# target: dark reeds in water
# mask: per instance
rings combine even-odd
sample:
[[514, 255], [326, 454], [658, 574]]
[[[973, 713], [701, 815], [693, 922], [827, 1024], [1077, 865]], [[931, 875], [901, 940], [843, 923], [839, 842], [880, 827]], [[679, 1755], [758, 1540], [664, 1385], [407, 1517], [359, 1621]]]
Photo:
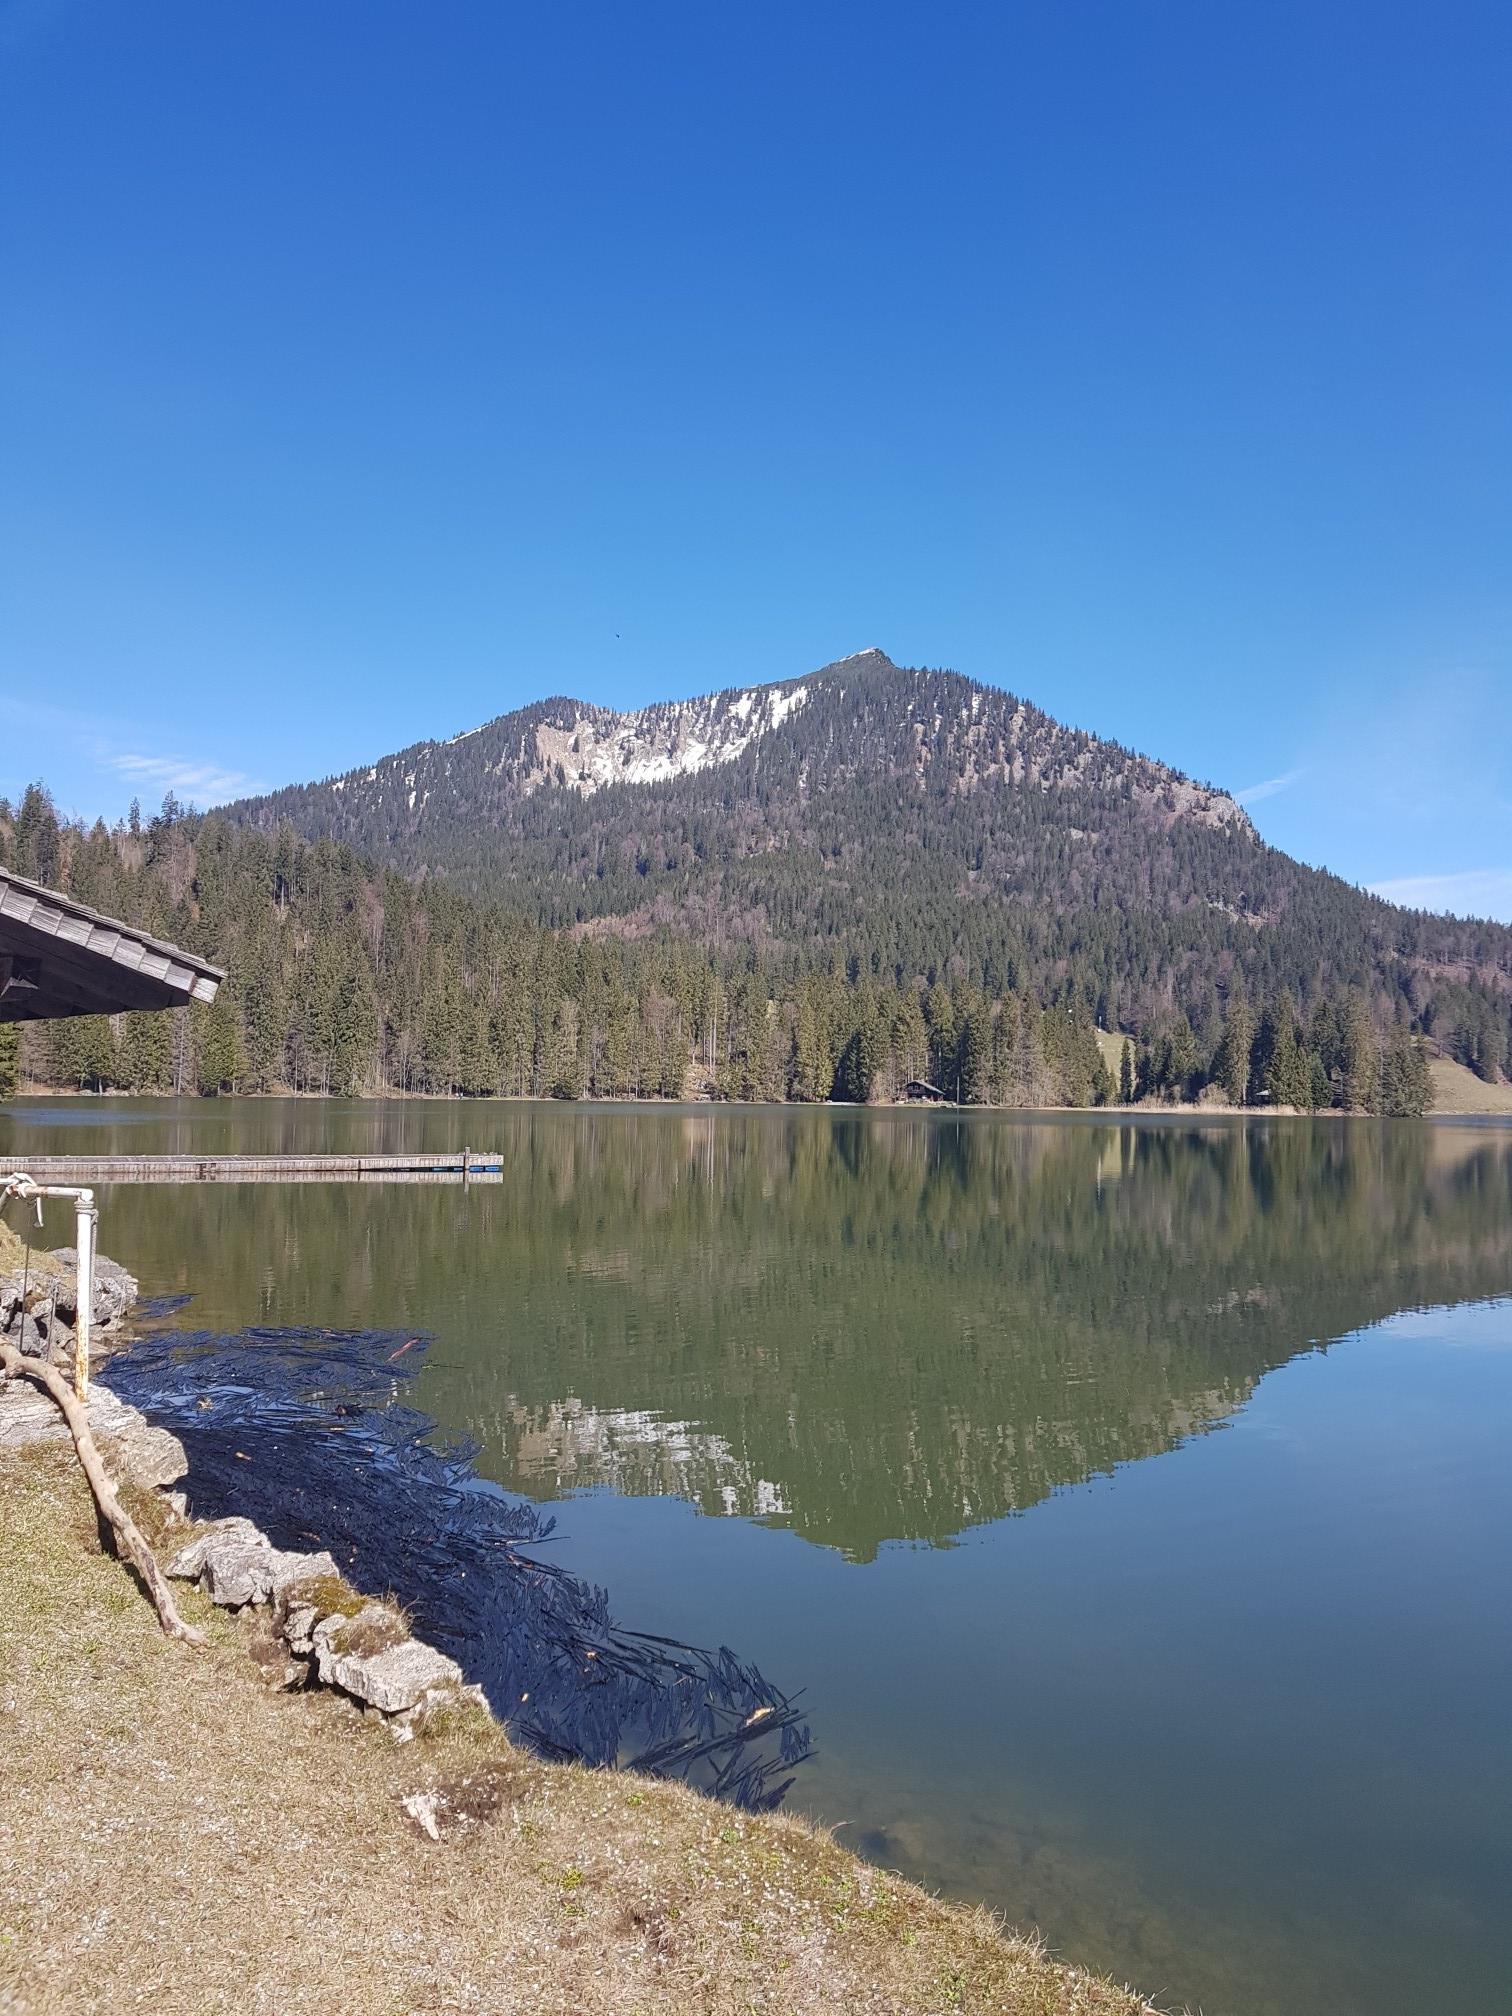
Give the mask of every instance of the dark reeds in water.
[[191, 1465], [185, 1485], [196, 1518], [248, 1515], [281, 1547], [330, 1550], [356, 1588], [393, 1595], [411, 1614], [417, 1634], [455, 1658], [517, 1740], [543, 1756], [631, 1768], [682, 1779], [750, 1811], [777, 1806], [810, 1748], [809, 1730], [791, 1700], [726, 1648], [713, 1653], [623, 1628], [610, 1617], [607, 1595], [537, 1553], [556, 1521], [475, 1476], [470, 1446], [437, 1446], [432, 1422], [397, 1397], [423, 1360], [428, 1340], [399, 1333], [252, 1329], [231, 1337], [166, 1329], [146, 1336], [110, 1362], [107, 1381], [119, 1395], [182, 1439]]

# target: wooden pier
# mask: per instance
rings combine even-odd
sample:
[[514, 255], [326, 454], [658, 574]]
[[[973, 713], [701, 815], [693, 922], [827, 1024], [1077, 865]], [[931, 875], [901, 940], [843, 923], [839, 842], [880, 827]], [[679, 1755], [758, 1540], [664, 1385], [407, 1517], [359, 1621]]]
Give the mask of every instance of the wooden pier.
[[87, 1185], [125, 1183], [168, 1184], [198, 1182], [388, 1182], [501, 1180], [502, 1155], [469, 1149], [432, 1154], [296, 1155], [20, 1155], [15, 1162], [39, 1184], [60, 1183]]

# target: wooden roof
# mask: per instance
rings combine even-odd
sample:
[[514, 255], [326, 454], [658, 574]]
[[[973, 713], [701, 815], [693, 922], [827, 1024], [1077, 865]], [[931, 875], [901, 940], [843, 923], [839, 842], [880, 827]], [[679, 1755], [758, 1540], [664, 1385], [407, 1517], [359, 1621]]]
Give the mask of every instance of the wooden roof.
[[62, 894], [0, 868], [0, 1023], [173, 1007], [192, 1000], [213, 1001], [225, 973], [200, 958], [99, 913]]

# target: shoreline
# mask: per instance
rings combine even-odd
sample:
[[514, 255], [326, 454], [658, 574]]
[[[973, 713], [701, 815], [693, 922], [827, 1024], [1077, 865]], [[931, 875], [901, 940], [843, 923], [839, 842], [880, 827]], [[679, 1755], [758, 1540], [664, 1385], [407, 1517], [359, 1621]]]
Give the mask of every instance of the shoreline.
[[[91, 1398], [110, 1463], [164, 1566], [180, 1574], [184, 1616], [209, 1639], [201, 1652], [164, 1638], [128, 1569], [95, 1545], [87, 1491], [50, 1400], [22, 1398], [51, 1418], [24, 1446], [0, 1433], [0, 1494], [15, 1575], [0, 1634], [8, 1691], [9, 1812], [0, 1816], [0, 2001], [17, 2012], [110, 2011], [148, 1995], [165, 2016], [297, 2003], [309, 1986], [308, 1941], [352, 2016], [431, 2006], [525, 2007], [560, 2016], [649, 2008], [686, 2013], [782, 2006], [890, 2015], [985, 2006], [1009, 2016], [1154, 2016], [1138, 1995], [1047, 1957], [1039, 1942], [1007, 1933], [986, 1910], [948, 1903], [864, 1861], [822, 1829], [792, 1815], [744, 1812], [667, 1779], [542, 1760], [517, 1747], [444, 1654], [408, 1639], [427, 1677], [421, 1698], [378, 1703], [370, 1674], [397, 1656], [405, 1619], [325, 1572], [330, 1557], [282, 1556], [236, 1521], [207, 1527], [188, 1518], [173, 1488], [186, 1467], [181, 1443], [111, 1393], [107, 1371]], [[102, 1844], [130, 1814], [130, 1852], [110, 1851], [110, 1935], [98, 1939]], [[88, 1713], [81, 1728], [54, 1705], [87, 1677]], [[302, 1654], [314, 1650], [325, 1686], [305, 1685]], [[24, 1871], [48, 1869], [45, 1907]], [[323, 1626], [301, 1598], [317, 1591], [329, 1615]], [[0, 1387], [0, 1416], [17, 1414], [17, 1397]], [[183, 1975], [164, 1956], [193, 1955]]]
[[[1265, 1119], [1301, 1119], [1317, 1121], [1382, 1121], [1401, 1117], [1355, 1110], [1187, 1102], [1086, 1105], [1019, 1106], [907, 1100], [857, 1102], [636, 1097], [588, 1097], [565, 1099], [529, 1094], [448, 1095], [439, 1093], [391, 1091], [342, 1094], [300, 1092], [284, 1089], [212, 1094], [110, 1091], [24, 1086], [0, 1104], [0, 1120], [18, 1104], [34, 1101], [141, 1102], [186, 1105], [212, 1110], [229, 1104], [296, 1102], [312, 1105], [429, 1105], [466, 1110], [506, 1106], [570, 1111], [815, 1113], [940, 1115], [955, 1118], [1010, 1115], [1039, 1120], [1073, 1116], [1125, 1121]], [[1512, 1118], [1512, 1085], [1486, 1086], [1487, 1105], [1460, 1104], [1431, 1107], [1412, 1121]]]

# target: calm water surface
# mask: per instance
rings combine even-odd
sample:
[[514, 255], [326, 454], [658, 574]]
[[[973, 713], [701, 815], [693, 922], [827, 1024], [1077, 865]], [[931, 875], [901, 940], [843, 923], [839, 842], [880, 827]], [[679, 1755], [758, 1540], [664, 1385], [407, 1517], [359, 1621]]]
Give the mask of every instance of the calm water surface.
[[1125, 1125], [983, 1116], [251, 1102], [89, 1101], [0, 1109], [0, 1162], [47, 1149], [501, 1148], [506, 1178], [477, 1186], [115, 1188], [102, 1193], [102, 1244], [156, 1292], [193, 1291], [195, 1325], [424, 1326], [437, 1340], [413, 1398], [449, 1430], [473, 1433], [492, 1478], [562, 1510], [565, 1559], [609, 1591], [626, 1623], [698, 1642], [727, 1641], [807, 1701], [820, 1751], [794, 1797], [871, 1857], [1039, 1927], [1056, 1950], [1216, 2016], [1491, 2016], [1512, 2002], [1512, 1130], [1487, 1125], [1303, 1122]]

